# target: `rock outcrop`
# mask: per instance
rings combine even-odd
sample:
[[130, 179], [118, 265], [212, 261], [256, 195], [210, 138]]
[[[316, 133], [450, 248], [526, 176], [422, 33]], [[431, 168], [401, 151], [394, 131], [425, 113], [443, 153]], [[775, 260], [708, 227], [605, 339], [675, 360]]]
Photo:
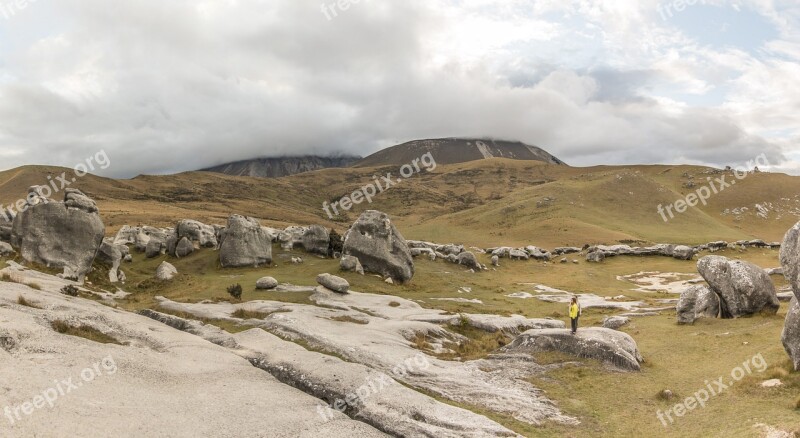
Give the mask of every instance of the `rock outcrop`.
[[64, 202], [49, 202], [44, 198], [36, 197], [37, 187], [31, 187], [27, 207], [17, 215], [13, 222], [11, 243], [25, 260], [54, 268], [63, 269], [63, 277], [82, 281], [90, 269], [103, 240], [105, 228], [93, 201], [77, 189], [66, 189]]
[[128, 254], [128, 250], [127, 246], [114, 244], [114, 239], [108, 238], [109, 239], [104, 239], [98, 252], [96, 260], [109, 268], [108, 278], [111, 283], [116, 283], [124, 280], [124, 273], [119, 269], [124, 257]]
[[364, 270], [358, 258], [348, 255], [343, 255], [340, 260], [340, 270], [347, 272], [354, 272], [363, 275], [365, 274]]
[[475, 254], [466, 250], [465, 252], [458, 254], [457, 259], [458, 264], [462, 265], [468, 268], [477, 271], [482, 271], [482, 266], [479, 262]]
[[753, 315], [757, 313], [776, 314], [780, 306], [775, 288], [770, 278], [763, 269], [751, 263], [745, 261], [728, 259], [720, 256], [706, 256], [698, 261], [698, 271], [708, 284], [710, 288], [720, 298], [720, 314], [722, 318], [735, 318]]
[[392, 223], [387, 214], [373, 210], [369, 210], [364, 212], [344, 236], [344, 254], [354, 256], [358, 258], [366, 272], [374, 273], [401, 282], [406, 282], [412, 279], [414, 274], [414, 263], [406, 241]]
[[257, 267], [270, 264], [272, 260], [272, 245], [271, 236], [264, 230], [256, 219], [233, 214], [229, 219], [225, 230], [220, 248], [220, 262], [223, 268], [250, 267]]
[[612, 316], [606, 317], [603, 321], [603, 327], [608, 329], [617, 330], [630, 323], [630, 318], [623, 316]]
[[578, 330], [577, 335], [572, 335], [568, 329], [536, 329], [527, 331], [518, 336], [507, 346], [500, 350], [506, 352], [527, 352], [534, 353], [550, 351], [556, 351], [579, 357], [599, 360], [622, 370], [639, 371], [641, 366], [644, 361], [633, 338], [627, 334], [622, 332], [605, 328], [586, 328]]
[[185, 237], [191, 242], [196, 243], [201, 247], [208, 248], [214, 248], [218, 247], [217, 234], [215, 227], [210, 225], [207, 225], [195, 220], [183, 219], [176, 226], [176, 234], [179, 240]]
[[691, 324], [701, 317], [717, 318], [720, 312], [720, 300], [716, 293], [712, 292], [708, 287], [700, 285], [696, 285], [689, 288], [682, 293], [676, 306], [677, 314], [677, 320], [679, 324]]
[[178, 241], [175, 247], [174, 256], [178, 258], [182, 258], [187, 256], [193, 253], [195, 249], [193, 243], [185, 236]]

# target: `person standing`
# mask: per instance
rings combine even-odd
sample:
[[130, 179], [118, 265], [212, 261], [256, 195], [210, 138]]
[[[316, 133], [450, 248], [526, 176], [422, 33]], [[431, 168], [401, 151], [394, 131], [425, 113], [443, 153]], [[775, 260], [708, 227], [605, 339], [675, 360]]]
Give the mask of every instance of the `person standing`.
[[573, 297], [569, 306], [569, 315], [571, 322], [571, 332], [574, 336], [576, 334], [578, 326], [578, 320], [581, 315], [581, 308], [578, 302], [577, 297]]

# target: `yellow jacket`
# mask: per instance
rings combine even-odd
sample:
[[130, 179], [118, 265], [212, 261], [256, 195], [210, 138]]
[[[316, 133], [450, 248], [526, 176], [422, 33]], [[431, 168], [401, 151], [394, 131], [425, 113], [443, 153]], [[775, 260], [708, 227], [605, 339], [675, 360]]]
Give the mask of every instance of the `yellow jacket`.
[[580, 313], [580, 308], [579, 304], [570, 304], [569, 309], [569, 314], [570, 318], [574, 319], [579, 317], [581, 312]]

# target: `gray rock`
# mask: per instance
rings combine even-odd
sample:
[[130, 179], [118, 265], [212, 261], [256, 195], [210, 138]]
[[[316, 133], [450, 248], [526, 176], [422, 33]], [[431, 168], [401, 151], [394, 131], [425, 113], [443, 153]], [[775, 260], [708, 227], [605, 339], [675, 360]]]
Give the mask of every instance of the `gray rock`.
[[784, 275], [792, 288], [796, 297], [800, 300], [800, 221], [796, 225], [787, 232], [781, 245], [780, 254], [779, 258], [782, 266]]
[[512, 249], [508, 252], [508, 256], [512, 259], [517, 260], [528, 260], [531, 258], [530, 257], [527, 252], [517, 249]]
[[207, 225], [195, 220], [184, 219], [179, 222], [176, 227], [176, 232], [178, 239], [185, 237], [192, 242], [196, 242], [200, 247], [211, 248], [215, 248], [218, 246], [217, 231], [214, 226]]
[[491, 262], [492, 266], [497, 267], [499, 267], [499, 258], [497, 255], [493, 255], [491, 259]]
[[163, 248], [165, 248], [166, 254], [172, 257], [177, 257], [176, 252], [179, 239], [178, 239], [177, 235], [173, 234], [168, 237], [164, 243]]
[[682, 260], [692, 260], [696, 253], [695, 249], [689, 246], [679, 245], [674, 248], [672, 252], [672, 256], [677, 259]]
[[800, 371], [800, 303], [795, 297], [791, 303], [785, 322], [785, 326], [782, 335], [782, 344], [792, 360], [795, 371]]
[[120, 281], [120, 272], [119, 268], [123, 258], [123, 253], [121, 248], [128, 248], [123, 245], [115, 245], [112, 239], [104, 239], [97, 254], [96, 261], [109, 267], [109, 281], [112, 283], [116, 283]]
[[63, 268], [63, 276], [81, 281], [89, 271], [103, 240], [105, 228], [96, 208], [88, 204], [83, 194], [73, 188], [65, 196], [65, 202], [42, 202], [31, 205], [18, 214], [13, 223], [11, 243], [26, 261], [40, 264], [52, 268]]
[[595, 252], [591, 252], [586, 255], [586, 261], [590, 262], [599, 263], [605, 260], [607, 254], [602, 251], [593, 251]]
[[[155, 239], [151, 239], [146, 246], [145, 254], [147, 259], [158, 257], [164, 252], [165, 248], [163, 243]], [[175, 239], [172, 236], [171, 239]]]
[[677, 314], [677, 322], [680, 324], [692, 324], [699, 318], [704, 317], [715, 318], [719, 316], [720, 310], [720, 304], [719, 297], [706, 286], [698, 285], [690, 287], [682, 293], [676, 306]]
[[553, 254], [556, 255], [566, 255], [576, 253], [580, 253], [581, 249], [580, 248], [572, 247], [560, 247], [553, 250]]
[[770, 278], [763, 269], [749, 262], [738, 260], [732, 260], [719, 256], [705, 256], [698, 261], [698, 270], [714, 293], [720, 298], [720, 313], [722, 318], [734, 318], [752, 315], [762, 312], [768, 314], [776, 314], [780, 306], [775, 288]]
[[193, 253], [195, 249], [193, 244], [188, 238], [184, 236], [180, 240], [177, 244], [175, 250], [175, 257], [180, 258], [185, 257]]
[[98, 211], [95, 201], [92, 200], [79, 190], [67, 188], [65, 191], [65, 198], [64, 202], [67, 207], [85, 211], [89, 213], [97, 213]]
[[340, 270], [347, 272], [355, 272], [364, 276], [365, 272], [358, 258], [348, 255], [343, 255], [340, 260]]
[[229, 219], [220, 250], [220, 262], [223, 268], [248, 267], [256, 267], [270, 264], [272, 260], [272, 244], [271, 237], [264, 230], [256, 219], [233, 214]]
[[578, 330], [577, 335], [572, 335], [569, 329], [537, 329], [526, 331], [513, 340], [510, 344], [502, 349], [503, 352], [527, 352], [534, 353], [550, 351], [556, 351], [579, 357], [599, 360], [623, 370], [639, 371], [641, 365], [644, 361], [633, 338], [627, 334], [622, 332], [605, 328], [584, 328]]
[[15, 252], [11, 246], [11, 245], [5, 242], [0, 242], [0, 256], [6, 256], [14, 254]]
[[155, 275], [156, 279], [163, 281], [168, 281], [173, 279], [178, 273], [177, 269], [171, 264], [165, 261], [163, 261], [158, 267]]
[[482, 270], [482, 267], [474, 253], [467, 251], [458, 254], [457, 259], [458, 264], [465, 266], [476, 271]]
[[323, 286], [328, 289], [338, 293], [346, 294], [348, 291], [350, 286], [348, 281], [340, 277], [339, 277], [326, 273], [317, 276], [317, 283]]
[[301, 244], [306, 252], [327, 256], [329, 255], [330, 235], [328, 229], [319, 225], [313, 225], [306, 228], [301, 239]]
[[414, 263], [405, 239], [394, 226], [387, 215], [378, 211], [369, 210], [364, 212], [347, 232], [344, 238], [344, 254], [354, 256], [358, 258], [366, 272], [378, 274], [384, 277], [389, 277], [399, 282], [403, 283], [412, 279], [414, 274]]
[[276, 288], [279, 284], [275, 278], [271, 277], [264, 277], [256, 281], [256, 289], [261, 290], [270, 290]]
[[626, 325], [630, 323], [630, 318], [622, 316], [612, 316], [606, 317], [603, 321], [603, 327], [608, 329], [617, 330]]

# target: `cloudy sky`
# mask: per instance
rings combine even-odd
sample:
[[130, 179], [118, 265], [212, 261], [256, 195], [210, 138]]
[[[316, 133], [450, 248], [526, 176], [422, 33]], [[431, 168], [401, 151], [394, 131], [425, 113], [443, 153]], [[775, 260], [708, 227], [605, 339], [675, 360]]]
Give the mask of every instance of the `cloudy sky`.
[[190, 170], [231, 161], [264, 156], [346, 153], [367, 155], [386, 146], [418, 138], [479, 136], [519, 140], [542, 147], [572, 165], [651, 163], [738, 164], [766, 153], [774, 169], [800, 175], [800, 7], [796, 0], [711, 1], [625, 0], [604, 1], [534, 0], [365, 0], [341, 7], [332, 0], [141, 0], [0, 0], [0, 170], [27, 164], [75, 165], [104, 148], [113, 164], [100, 174], [117, 177]]

